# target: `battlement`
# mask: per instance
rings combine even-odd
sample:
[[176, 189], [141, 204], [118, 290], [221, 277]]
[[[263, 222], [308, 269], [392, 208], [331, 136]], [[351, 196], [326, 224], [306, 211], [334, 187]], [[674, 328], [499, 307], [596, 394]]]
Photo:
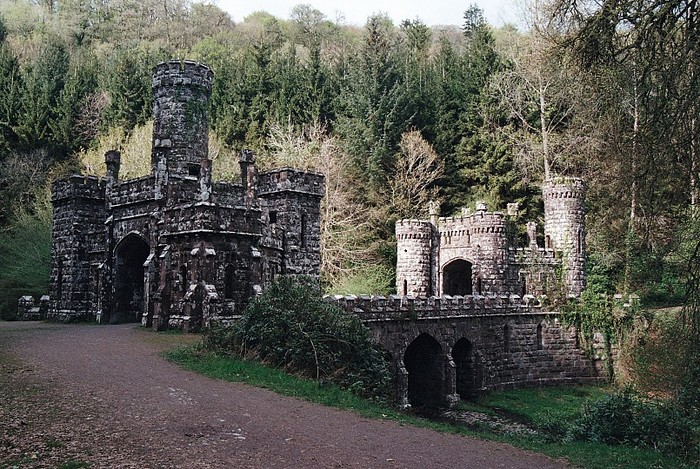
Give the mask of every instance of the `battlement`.
[[396, 237], [397, 241], [416, 239], [431, 239], [433, 235], [433, 225], [428, 221], [413, 219], [404, 219], [396, 222]]
[[292, 168], [281, 168], [279, 169], [259, 174], [257, 184], [258, 194], [262, 196], [282, 192], [294, 192], [322, 198], [325, 191], [323, 174], [319, 173], [304, 171]]
[[502, 226], [505, 227], [505, 218], [503, 212], [492, 212], [478, 211], [473, 213], [456, 217], [440, 217], [438, 220], [438, 225], [441, 232], [452, 229], [453, 226], [466, 227], [474, 227], [473, 229], [480, 227]]
[[123, 181], [118, 181], [113, 187], [110, 196], [112, 206], [126, 205], [146, 201], [152, 200], [156, 197], [153, 190], [154, 182], [154, 177], [150, 175], [139, 178]]
[[71, 198], [77, 198], [99, 200], [104, 200], [105, 194], [105, 182], [94, 176], [86, 176], [75, 174], [66, 178], [56, 181], [52, 185], [52, 202], [55, 203], [59, 201]]
[[379, 296], [362, 296], [349, 295], [345, 296], [326, 296], [325, 300], [336, 305], [347, 312], [357, 315], [362, 321], [367, 322], [398, 320], [423, 320], [437, 318], [501, 315], [539, 314], [543, 312], [541, 302], [533, 296], [527, 295], [522, 298], [517, 295], [490, 295], [486, 296], [474, 295], [461, 296], [421, 297], [391, 295], [387, 297]]
[[205, 65], [192, 61], [186, 61], [171, 60], [171, 61], [159, 63], [153, 70], [152, 87], [155, 90], [162, 87], [171, 87], [177, 85], [181, 85], [195, 87], [199, 87], [207, 91], [211, 90], [213, 78], [213, 71]]
[[585, 184], [581, 178], [565, 177], [557, 177], [545, 181], [543, 185], [542, 194], [544, 200], [559, 199], [582, 199], [585, 194]]

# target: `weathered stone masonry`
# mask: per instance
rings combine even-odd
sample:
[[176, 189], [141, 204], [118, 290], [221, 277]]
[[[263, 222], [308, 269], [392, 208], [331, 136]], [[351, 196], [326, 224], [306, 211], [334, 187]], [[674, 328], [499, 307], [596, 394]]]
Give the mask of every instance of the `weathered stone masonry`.
[[212, 321], [235, 318], [253, 295], [257, 294], [278, 275], [308, 275], [318, 278], [320, 266], [320, 201], [324, 191], [324, 177], [319, 174], [284, 168], [262, 174], [257, 172], [253, 154], [246, 150], [240, 155], [241, 184], [211, 182], [211, 162], [208, 157], [208, 102], [214, 73], [205, 66], [192, 62], [173, 61], [159, 64], [153, 71], [154, 119], [151, 175], [124, 181], [119, 179], [120, 154], [114, 150], [106, 154], [107, 177], [102, 179], [77, 175], [54, 183], [52, 200], [54, 205], [50, 318], [60, 320], [96, 320], [100, 322], [139, 321], [158, 330], [171, 326], [197, 330]]
[[347, 297], [339, 296], [328, 298], [345, 310], [359, 316], [368, 327], [390, 361], [396, 398], [403, 405], [450, 405], [488, 389], [600, 381], [601, 365], [583, 352], [578, 345], [576, 330], [559, 323], [559, 313], [546, 310], [533, 296], [522, 299], [518, 295], [450, 296], [423, 298], [393, 296], [387, 297]]

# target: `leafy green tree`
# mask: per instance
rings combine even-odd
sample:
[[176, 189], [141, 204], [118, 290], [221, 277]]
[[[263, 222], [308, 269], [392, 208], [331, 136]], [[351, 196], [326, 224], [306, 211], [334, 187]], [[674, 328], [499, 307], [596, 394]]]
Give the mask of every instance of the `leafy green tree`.
[[[82, 60], [76, 54], [73, 58], [74, 62], [67, 77], [65, 85], [61, 92], [57, 105], [57, 115], [51, 126], [53, 137], [57, 145], [63, 149], [63, 153], [71, 155], [80, 149], [85, 148], [90, 144], [94, 134], [79, 128], [82, 121], [82, 114], [89, 113], [90, 100], [97, 87], [98, 65], [94, 59], [90, 58]], [[90, 116], [99, 120], [102, 116], [98, 113]]]
[[[482, 197], [485, 183], [511, 170], [512, 164], [505, 161], [494, 165], [481, 156], [486, 152], [491, 152], [491, 158], [507, 160], [510, 156], [496, 137], [485, 127], [501, 116], [483, 112], [489, 99], [487, 87], [492, 76], [503, 68], [503, 62], [496, 51], [494, 38], [483, 17], [483, 12], [473, 6], [465, 14], [466, 25], [464, 31], [464, 51], [460, 54], [448, 40], [442, 39], [440, 50], [434, 61], [436, 107], [433, 128], [436, 150], [445, 160], [445, 176], [441, 182], [444, 200], [443, 209], [450, 212], [467, 205], [477, 196]], [[487, 123], [484, 119], [485, 113], [491, 119]], [[490, 173], [495, 170], [500, 172]]]
[[[30, 205], [32, 210], [27, 209], [27, 206], [15, 205], [17, 209], [12, 225], [0, 230], [0, 263], [3, 267], [0, 271], [0, 319], [14, 319], [17, 309], [17, 300], [24, 295], [32, 295], [36, 299], [47, 293], [49, 286], [52, 208], [49, 199], [48, 187], [40, 185], [39, 194], [34, 198], [35, 202]], [[7, 199], [4, 204], [11, 203]]]

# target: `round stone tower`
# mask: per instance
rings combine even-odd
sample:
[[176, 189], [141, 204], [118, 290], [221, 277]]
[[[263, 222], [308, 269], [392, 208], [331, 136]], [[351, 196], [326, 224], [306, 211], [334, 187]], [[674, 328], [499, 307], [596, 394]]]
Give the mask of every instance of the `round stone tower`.
[[545, 223], [544, 229], [545, 237], [545, 247], [561, 253], [563, 265], [563, 278], [568, 294], [579, 295], [586, 286], [585, 267], [585, 215], [584, 206], [585, 188], [582, 178], [559, 177], [545, 181], [543, 185], [543, 192]]
[[406, 219], [397, 221], [396, 226], [397, 252], [396, 287], [398, 295], [427, 296], [433, 295], [432, 288], [433, 252], [432, 248], [434, 232], [434, 226], [428, 221]]
[[170, 178], [186, 178], [199, 179], [202, 169], [208, 169], [208, 102], [211, 92], [213, 73], [207, 66], [189, 61], [170, 61], [158, 64], [153, 71], [152, 87], [154, 96], [153, 111], [154, 116], [152, 162], [153, 172], [161, 182]]

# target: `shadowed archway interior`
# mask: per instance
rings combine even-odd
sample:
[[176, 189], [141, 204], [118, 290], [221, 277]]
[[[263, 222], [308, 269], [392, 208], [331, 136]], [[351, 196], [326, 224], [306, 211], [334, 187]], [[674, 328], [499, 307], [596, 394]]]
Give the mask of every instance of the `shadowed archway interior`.
[[444, 396], [444, 372], [445, 358], [440, 344], [430, 335], [423, 333], [410, 343], [404, 355], [404, 364], [408, 373], [408, 399], [413, 407], [436, 407], [443, 404]]
[[143, 310], [144, 292], [144, 265], [150, 250], [149, 245], [138, 235], [130, 234], [121, 241], [115, 251], [114, 301], [115, 308], [109, 322], [114, 323], [140, 321]]
[[443, 294], [450, 295], [459, 295], [463, 296], [472, 294], [472, 264], [466, 260], [460, 259], [456, 259], [443, 267]]

